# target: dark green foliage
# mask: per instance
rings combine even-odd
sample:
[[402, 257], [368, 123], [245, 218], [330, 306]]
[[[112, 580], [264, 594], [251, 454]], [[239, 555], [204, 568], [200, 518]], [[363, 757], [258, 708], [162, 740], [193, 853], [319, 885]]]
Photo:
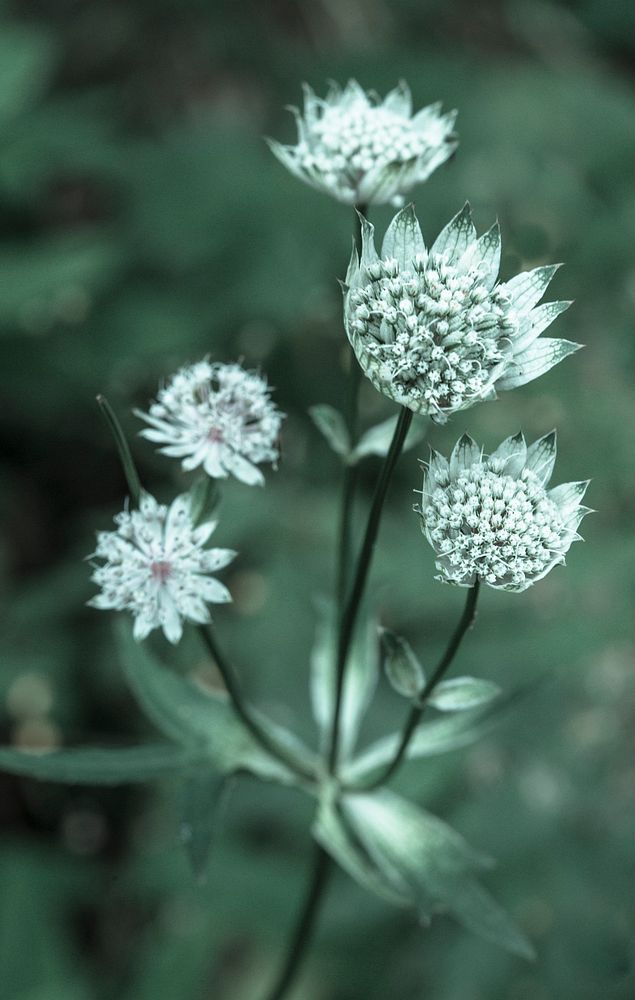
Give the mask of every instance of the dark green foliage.
[[[0, 575], [0, 727], [3, 746], [116, 746], [133, 767], [163, 770], [166, 750], [128, 692], [110, 618], [83, 606], [93, 591], [84, 557], [121, 507], [127, 488], [94, 396], [104, 393], [122, 420], [145, 487], [164, 500], [192, 482], [135, 436], [141, 425], [129, 410], [146, 406], [160, 379], [205, 354], [264, 368], [286, 413], [282, 461], [262, 492], [227, 483], [214, 540], [240, 552], [227, 577], [236, 604], [215, 610], [217, 627], [252, 699], [314, 747], [307, 693], [315, 595], [330, 587], [334, 573], [337, 463], [306, 416], [308, 406], [326, 403], [345, 410], [341, 292], [354, 226], [353, 214], [291, 178], [266, 150], [263, 134], [290, 140], [294, 126], [281, 107], [298, 101], [305, 77], [321, 94], [328, 78], [354, 77], [382, 93], [405, 77], [418, 105], [438, 99], [459, 110], [457, 156], [413, 194], [428, 243], [469, 196], [479, 232], [498, 214], [502, 235], [502, 277], [560, 259], [567, 264], [553, 280], [553, 297], [577, 301], [554, 325], [554, 334], [588, 346], [541, 379], [434, 430], [432, 444], [445, 452], [465, 426], [489, 447], [521, 426], [530, 440], [558, 425], [560, 453], [554, 483], [593, 477], [588, 498], [599, 513], [583, 523], [586, 545], [573, 547], [568, 563], [522, 596], [485, 593], [477, 624], [457, 659], [456, 674], [489, 678], [506, 690], [537, 684], [480, 742], [453, 753], [411, 761], [397, 787], [499, 860], [487, 883], [536, 946], [534, 965], [508, 957], [440, 917], [423, 933], [409, 914], [380, 904], [340, 874], [335, 878], [297, 1000], [383, 1000], [390, 996], [444, 1000], [627, 1000], [635, 994], [632, 870], [635, 859], [632, 740], [635, 682], [632, 624], [635, 595], [635, 284], [633, 260], [635, 127], [632, 4], [592, 2], [471, 4], [435, 2], [256, 3], [53, 1], [40, 4], [0, 3], [0, 437], [2, 443]], [[213, 844], [206, 883], [198, 885], [178, 844], [182, 801], [174, 779], [128, 789], [44, 784], [0, 773], [0, 994], [3, 1000], [257, 1000], [269, 981], [303, 890], [309, 855], [310, 801], [299, 793], [239, 777]], [[411, 509], [428, 446], [404, 454], [391, 489], [372, 580], [381, 624], [408, 638], [425, 665], [436, 661], [459, 612], [462, 595], [433, 581], [434, 565]], [[211, 687], [219, 684], [193, 635], [174, 653], [153, 642], [157, 655]], [[407, 706], [383, 684], [361, 744], [398, 729]], [[212, 786], [189, 853], [200, 871], [212, 826]], [[366, 385], [362, 398], [365, 430], [392, 416], [394, 410]], [[361, 495], [368, 500], [377, 459], [360, 466]], [[80, 756], [39, 758], [43, 768], [68, 761], [77, 778]], [[377, 209], [372, 218], [382, 232], [390, 213]], [[198, 754], [196, 740], [180, 755]]]

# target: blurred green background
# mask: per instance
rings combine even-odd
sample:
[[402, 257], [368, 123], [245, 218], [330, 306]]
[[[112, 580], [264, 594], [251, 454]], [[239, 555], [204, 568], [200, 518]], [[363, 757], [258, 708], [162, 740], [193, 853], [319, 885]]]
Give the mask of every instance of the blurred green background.
[[[84, 607], [93, 590], [84, 557], [123, 501], [125, 483], [93, 397], [105, 391], [133, 436], [139, 428], [130, 406], [146, 404], [161, 377], [206, 354], [264, 368], [285, 411], [284, 459], [263, 491], [227, 484], [216, 542], [241, 550], [228, 579], [236, 604], [217, 614], [218, 630], [254, 700], [313, 740], [306, 693], [315, 596], [331, 585], [338, 467], [305, 415], [313, 402], [342, 403], [344, 381], [340, 291], [353, 225], [352, 212], [298, 183], [268, 154], [263, 134], [291, 142], [295, 131], [283, 105], [298, 102], [303, 79], [324, 93], [327, 80], [353, 77], [382, 94], [405, 77], [419, 107], [436, 99], [459, 110], [457, 156], [414, 193], [424, 234], [431, 239], [469, 196], [480, 232], [498, 215], [503, 229], [503, 279], [528, 266], [564, 259], [548, 297], [577, 299], [552, 332], [588, 346], [549, 375], [434, 430], [434, 445], [446, 450], [465, 428], [490, 448], [521, 426], [531, 439], [558, 425], [560, 452], [554, 482], [594, 477], [587, 501], [599, 512], [584, 522], [585, 544], [572, 547], [569, 564], [520, 597], [489, 591], [455, 670], [487, 676], [510, 688], [541, 678], [536, 691], [491, 735], [469, 750], [407, 767], [397, 785], [499, 859], [488, 884], [533, 939], [539, 955], [533, 966], [499, 952], [442, 917], [430, 929], [368, 897], [341, 873], [333, 884], [295, 1000], [625, 1000], [635, 996], [633, 871], [635, 864], [634, 656], [635, 516], [635, 186], [635, 9], [630, 2], [505, 0], [482, 5], [424, 0], [278, 0], [269, 4], [190, 0], [28, 0], [0, 4], [0, 337], [1, 541], [0, 741], [20, 746], [121, 745], [154, 735], [123, 684], [108, 617]], [[273, 974], [302, 894], [309, 855], [310, 804], [297, 794], [241, 778], [229, 803], [204, 886], [195, 885], [177, 841], [179, 802], [177, 784], [105, 790], [47, 785], [0, 774], [0, 998], [10, 1000], [258, 1000]], [[419, 477], [415, 453], [403, 457], [392, 488], [372, 581], [382, 621], [406, 633], [426, 664], [433, 662], [460, 611], [462, 595], [433, 581], [433, 562], [410, 508]], [[167, 499], [180, 482], [172, 464], [137, 439], [133, 445], [148, 487]], [[397, 725], [404, 709], [383, 686], [367, 734]], [[362, 399], [367, 424], [393, 411], [369, 386]], [[183, 662], [207, 669], [193, 638], [178, 653]], [[367, 497], [378, 464], [366, 464], [362, 484]], [[372, 219], [383, 228], [390, 212], [376, 209]]]

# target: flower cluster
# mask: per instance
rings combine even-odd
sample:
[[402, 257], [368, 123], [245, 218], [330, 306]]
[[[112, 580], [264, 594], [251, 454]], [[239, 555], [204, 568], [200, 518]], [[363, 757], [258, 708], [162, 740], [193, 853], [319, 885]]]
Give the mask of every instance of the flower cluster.
[[115, 517], [116, 530], [98, 533], [97, 547], [92, 557], [104, 561], [95, 568], [91, 578], [102, 591], [88, 603], [97, 609], [131, 610], [134, 617], [134, 638], [140, 641], [156, 628], [161, 628], [169, 641], [175, 645], [181, 638], [184, 620], [202, 624], [211, 621], [207, 604], [231, 602], [231, 595], [224, 585], [209, 575], [227, 565], [236, 554], [233, 550], [205, 547], [216, 525], [213, 521], [197, 525], [193, 521], [189, 495], [178, 496], [169, 506], [161, 505], [147, 493], [142, 496], [138, 510], [124, 510]]
[[304, 106], [302, 114], [294, 108], [299, 139], [295, 146], [285, 146], [273, 140], [269, 141], [272, 151], [293, 174], [312, 186], [347, 204], [403, 204], [403, 196], [417, 184], [426, 180], [435, 169], [448, 159], [458, 144], [453, 129], [456, 112], [441, 114], [439, 104], [430, 105], [412, 116], [412, 99], [408, 86], [403, 82], [380, 102], [352, 79], [343, 90], [333, 84], [325, 99], [319, 99], [307, 85], [304, 89]]
[[534, 379], [580, 347], [566, 340], [537, 338], [570, 302], [555, 302], [536, 307], [558, 266], [552, 265], [519, 274], [508, 282], [496, 284], [501, 254], [500, 234], [497, 224], [478, 239], [469, 208], [467, 203], [427, 251], [412, 205], [398, 212], [385, 234], [380, 257], [374, 245], [374, 228], [362, 219], [362, 254], [354, 250], [344, 285], [346, 331], [362, 369], [378, 390], [402, 405], [440, 421], [480, 400], [496, 398], [496, 390], [507, 390]]
[[205, 360], [178, 371], [160, 392], [147, 413], [137, 411], [137, 415], [151, 426], [141, 432], [142, 436], [162, 445], [161, 452], [169, 456], [181, 458], [183, 470], [190, 470], [201, 466], [211, 478], [225, 478], [230, 474], [250, 485], [262, 485], [265, 479], [256, 464], [276, 461], [278, 456], [278, 438], [283, 416], [270, 399], [270, 390], [265, 379], [256, 373], [246, 371], [238, 364], [211, 363]]
[[436, 565], [442, 580], [471, 588], [478, 578], [496, 589], [520, 592], [543, 577], [558, 563], [562, 563], [571, 543], [579, 538], [577, 528], [589, 509], [581, 505], [588, 482], [574, 482], [547, 489], [556, 455], [555, 433], [551, 433], [527, 447], [522, 434], [506, 439], [488, 458], [468, 435], [463, 435], [454, 448], [449, 461], [434, 451], [425, 469], [421, 504], [414, 509], [420, 515], [422, 529], [437, 555]]

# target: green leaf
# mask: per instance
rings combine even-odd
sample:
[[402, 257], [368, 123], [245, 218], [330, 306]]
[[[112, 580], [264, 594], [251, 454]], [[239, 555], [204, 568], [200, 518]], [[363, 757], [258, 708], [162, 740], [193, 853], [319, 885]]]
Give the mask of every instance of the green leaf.
[[421, 693], [425, 684], [425, 675], [420, 662], [409, 644], [406, 640], [387, 629], [380, 629], [380, 636], [381, 644], [384, 655], [383, 664], [386, 675], [391, 685], [400, 695], [412, 699]]
[[486, 704], [500, 695], [502, 689], [492, 681], [466, 676], [444, 681], [438, 684], [428, 699], [430, 705], [443, 712], [465, 711]]
[[[511, 694], [505, 700], [501, 699], [493, 705], [491, 704], [420, 724], [410, 742], [406, 754], [406, 759], [414, 759], [434, 756], [463, 748], [475, 742], [492, 729], [500, 713], [517, 695]], [[345, 769], [344, 776], [347, 781], [356, 781], [385, 766], [392, 760], [400, 742], [401, 734], [394, 733], [378, 740], [356, 757]]]
[[4, 124], [28, 108], [43, 92], [49, 83], [54, 67], [54, 47], [52, 35], [21, 25], [9, 25], [3, 22], [0, 37], [0, 121]]
[[[209, 759], [222, 771], [230, 772], [243, 768], [247, 769], [267, 780], [276, 780], [288, 784], [297, 784], [297, 778], [289, 769], [259, 746], [234, 712], [226, 695], [222, 693], [214, 694], [158, 663], [151, 655], [146, 644], [136, 643], [132, 637], [132, 629], [127, 621], [121, 620], [117, 627], [119, 646], [125, 676], [142, 709], [165, 735], [184, 746], [203, 749]], [[303, 753], [307, 759], [312, 759], [310, 754], [295, 737], [282, 727], [259, 716], [260, 722], [278, 742], [284, 742], [296, 753]]]
[[216, 481], [207, 475], [201, 475], [195, 481], [189, 490], [191, 514], [193, 522], [198, 525], [214, 521], [221, 499], [220, 489]]
[[395, 905], [408, 906], [411, 902], [406, 887], [401, 891], [378, 869], [340, 812], [334, 804], [321, 803], [312, 831], [315, 838], [333, 858], [357, 883], [368, 891]]
[[473, 876], [474, 869], [492, 866], [490, 860], [472, 849], [460, 835], [444, 822], [386, 789], [371, 795], [350, 795], [343, 800], [342, 808], [360, 840], [377, 867], [391, 884], [398, 877], [400, 884], [408, 887], [411, 900], [426, 921], [441, 907], [446, 909], [470, 930], [503, 948], [527, 958], [533, 955], [532, 947], [517, 927]]
[[[389, 449], [399, 417], [394, 416], [374, 426], [364, 433], [350, 455], [350, 462], [355, 463], [364, 457], [370, 455], [385, 456]], [[423, 441], [427, 436], [429, 425], [428, 419], [419, 415], [415, 415], [403, 446], [403, 450], [407, 451]]]
[[[347, 663], [342, 702], [340, 745], [342, 760], [351, 755], [354, 748], [361, 723], [375, 690], [379, 673], [379, 647], [376, 624], [369, 617], [367, 613], [361, 612]], [[335, 673], [337, 646], [336, 610], [331, 602], [324, 601], [319, 607], [315, 641], [311, 657], [311, 697], [314, 716], [318, 724], [322, 749], [328, 745], [334, 708], [336, 682]]]
[[72, 748], [47, 752], [30, 752], [7, 748], [0, 748], [0, 768], [11, 773], [48, 781], [94, 785], [114, 785], [143, 782], [168, 774], [177, 772], [204, 759], [204, 755], [195, 749], [164, 743], [124, 748]]
[[207, 767], [201, 767], [187, 779], [183, 789], [183, 802], [180, 837], [189, 859], [194, 875], [199, 881], [203, 881], [211, 845], [219, 824], [220, 813], [231, 784], [226, 777], [212, 771]]
[[334, 452], [341, 456], [348, 456], [351, 446], [350, 435], [343, 417], [338, 410], [327, 404], [319, 404], [309, 408], [308, 412], [314, 424], [324, 437]]

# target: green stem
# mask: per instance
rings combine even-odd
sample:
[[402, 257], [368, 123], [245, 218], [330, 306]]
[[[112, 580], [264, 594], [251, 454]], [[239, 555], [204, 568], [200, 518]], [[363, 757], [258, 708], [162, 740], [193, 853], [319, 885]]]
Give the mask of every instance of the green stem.
[[337, 649], [335, 706], [333, 717], [329, 758], [329, 769], [332, 774], [336, 771], [338, 750], [340, 721], [345, 670], [349, 649], [366, 583], [378, 532], [384, 502], [390, 480], [404, 443], [413, 416], [412, 411], [402, 407], [390, 447], [385, 459], [375, 491], [350, 594], [341, 619]]
[[314, 864], [303, 907], [287, 952], [286, 958], [273, 989], [267, 996], [267, 1000], [281, 1000], [294, 979], [307, 950], [331, 869], [330, 857], [321, 846], [316, 845]]
[[355, 787], [356, 791], [371, 791], [384, 784], [396, 773], [406, 755], [408, 747], [425, 710], [428, 700], [439, 682], [451, 665], [465, 635], [475, 620], [480, 584], [478, 577], [474, 585], [469, 589], [461, 618], [443, 655], [434, 671], [425, 685], [416, 703], [412, 708], [405, 723], [397, 751], [393, 759], [382, 772], [367, 784]]
[[303, 765], [263, 728], [254, 712], [244, 699], [233, 670], [222, 654], [212, 629], [202, 625], [199, 630], [203, 640], [221, 675], [234, 709], [237, 714], [258, 743], [270, 754], [300, 777], [313, 782], [315, 778], [314, 773]]
[[[337, 580], [336, 594], [338, 607], [343, 608], [349, 582], [349, 575], [352, 558], [352, 527], [354, 508], [354, 499], [358, 476], [357, 463], [345, 466], [342, 496], [338, 551]], [[351, 346], [349, 352], [348, 395], [348, 406], [347, 421], [352, 446], [356, 445], [359, 429], [359, 393], [361, 381], [361, 369]], [[358, 252], [361, 256], [361, 222], [360, 215], [365, 217], [369, 207], [364, 204], [355, 205], [356, 232], [355, 236]]]
[[116, 415], [105, 396], [99, 394], [96, 398], [97, 403], [114, 439], [127, 483], [131, 498], [135, 506], [139, 506], [142, 490], [141, 484], [131, 452], [122, 428]]

